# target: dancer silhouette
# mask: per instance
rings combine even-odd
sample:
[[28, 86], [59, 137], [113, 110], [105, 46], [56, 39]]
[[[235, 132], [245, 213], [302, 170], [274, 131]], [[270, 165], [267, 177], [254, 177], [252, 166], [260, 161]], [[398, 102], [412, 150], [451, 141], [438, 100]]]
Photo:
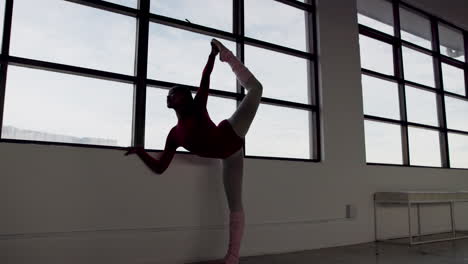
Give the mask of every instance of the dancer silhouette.
[[[173, 158], [177, 148], [181, 146], [198, 156], [222, 159], [223, 167], [223, 181], [230, 212], [230, 235], [228, 251], [223, 259], [210, 262], [215, 263], [238, 264], [240, 247], [245, 223], [245, 217], [243, 209], [242, 194], [243, 163], [244, 155], [243, 147], [247, 133], [258, 109], [263, 90], [262, 85], [243, 63], [238, 60], [236, 56], [220, 42], [212, 38], [211, 43], [212, 49], [203, 72], [199, 88], [194, 99], [189, 88], [181, 86], [174, 86], [169, 90], [167, 98], [167, 107], [175, 110], [179, 122], [170, 131], [166, 139], [165, 148], [158, 159], [145, 152], [143, 147], [128, 147], [126, 155], [136, 153], [151, 170], [158, 174], [164, 173]], [[213, 69], [215, 58], [219, 52], [220, 61], [228, 63], [240, 83], [248, 92], [232, 115], [215, 126], [208, 113], [206, 107], [210, 82], [210, 76]]]

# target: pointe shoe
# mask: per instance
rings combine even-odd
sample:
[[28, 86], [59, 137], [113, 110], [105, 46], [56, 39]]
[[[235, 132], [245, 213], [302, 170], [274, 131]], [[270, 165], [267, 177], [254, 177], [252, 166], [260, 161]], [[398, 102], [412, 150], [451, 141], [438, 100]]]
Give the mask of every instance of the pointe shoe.
[[218, 259], [214, 260], [206, 261], [195, 262], [187, 263], [188, 264], [225, 264], [225, 260], [223, 259]]
[[221, 51], [227, 49], [221, 42], [214, 38], [212, 38], [211, 43], [215, 44], [218, 48]]
[[240, 263], [239, 258], [240, 257], [235, 257], [231, 255], [226, 255], [228, 256], [225, 256], [223, 264], [238, 264]]
[[218, 47], [219, 53], [220, 54], [219, 59], [224, 62], [224, 61], [228, 60], [230, 56], [233, 56], [232, 52], [227, 48], [219, 41], [218, 40], [213, 38], [211, 41], [211, 43], [212, 43]]

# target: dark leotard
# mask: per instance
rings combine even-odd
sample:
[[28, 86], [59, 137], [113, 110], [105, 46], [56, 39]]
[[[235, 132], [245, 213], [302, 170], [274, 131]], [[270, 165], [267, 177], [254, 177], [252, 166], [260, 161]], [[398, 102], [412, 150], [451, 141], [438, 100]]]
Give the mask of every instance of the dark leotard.
[[210, 118], [206, 108], [211, 73], [216, 55], [210, 54], [202, 75], [201, 83], [193, 102], [194, 104], [193, 111], [187, 116], [178, 120], [177, 125], [172, 128], [167, 136], [165, 148], [159, 161], [145, 152], [138, 153], [139, 155], [151, 169], [158, 173], [162, 173], [167, 168], [173, 157], [178, 147], [182, 146], [193, 153], [203, 157], [218, 158], [224, 159], [239, 150], [244, 145], [244, 138], [239, 137], [235, 132], [230, 124], [226, 119], [222, 121], [216, 126]]

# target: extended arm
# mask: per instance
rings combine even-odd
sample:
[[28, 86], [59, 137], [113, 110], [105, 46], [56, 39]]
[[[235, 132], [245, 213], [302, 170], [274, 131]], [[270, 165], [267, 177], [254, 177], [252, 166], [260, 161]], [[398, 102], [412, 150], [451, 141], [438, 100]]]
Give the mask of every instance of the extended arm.
[[172, 129], [166, 140], [165, 148], [160, 158], [161, 159], [156, 159], [143, 150], [145, 149], [139, 149], [136, 153], [149, 168], [153, 171], [158, 174], [162, 174], [166, 170], [173, 158], [176, 152], [177, 146], [174, 140], [173, 131]]
[[212, 47], [212, 50], [208, 58], [208, 60], [203, 71], [201, 80], [199, 88], [196, 95], [194, 99], [195, 102], [201, 105], [206, 106], [207, 99], [210, 82], [210, 76], [213, 69], [215, 59], [217, 54], [217, 50], [215, 50], [215, 47]]

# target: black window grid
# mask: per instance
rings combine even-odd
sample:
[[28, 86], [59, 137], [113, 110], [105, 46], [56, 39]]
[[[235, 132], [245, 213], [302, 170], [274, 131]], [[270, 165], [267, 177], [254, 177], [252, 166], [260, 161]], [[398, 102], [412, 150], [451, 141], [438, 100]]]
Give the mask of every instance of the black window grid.
[[[398, 0], [383, 0], [392, 3], [394, 27], [394, 36], [388, 34], [367, 26], [359, 24], [359, 34], [390, 44], [393, 48], [394, 75], [383, 74], [369, 69], [361, 68], [361, 72], [366, 75], [397, 83], [398, 87], [400, 116], [400, 120], [364, 114], [364, 119], [400, 125], [401, 129], [402, 154], [403, 164], [392, 164], [388, 163], [366, 162], [370, 165], [382, 165], [414, 167], [435, 168], [446, 168], [467, 170], [464, 168], [451, 168], [448, 141], [448, 133], [455, 133], [468, 136], [468, 131], [449, 129], [447, 125], [445, 106], [445, 96], [448, 96], [468, 101], [468, 32], [462, 28], [402, 1]], [[408, 126], [437, 130], [439, 134], [441, 157], [441, 167], [431, 166], [411, 165], [409, 148], [408, 131]], [[435, 93], [437, 98], [437, 107], [439, 126], [435, 126], [417, 123], [408, 121], [407, 114], [405, 86], [410, 86]], [[402, 47], [407, 47], [431, 56], [433, 60], [435, 81], [435, 88], [424, 85], [413, 81], [405, 80], [403, 69]], [[431, 28], [432, 38], [432, 50], [401, 39], [400, 28], [400, 7], [423, 15], [429, 19]], [[439, 22], [462, 32], [465, 52], [465, 62], [450, 57], [440, 53], [439, 36], [438, 26]], [[459, 68], [464, 70], [465, 82], [465, 95], [462, 95], [444, 90], [442, 74], [442, 62]]]
[[[306, 104], [271, 98], [262, 97], [261, 103], [298, 109], [307, 110], [310, 114], [309, 130], [314, 136], [310, 138], [311, 159], [304, 159], [283, 157], [255, 156], [245, 155], [249, 158], [319, 162], [321, 158], [320, 133], [320, 114], [317, 106], [319, 101], [317, 48], [316, 7], [314, 0], [307, 0], [303, 3], [295, 0], [271, 0], [305, 11], [306, 39], [307, 52], [248, 37], [244, 33], [244, 0], [233, 0], [233, 29], [232, 33], [156, 14], [150, 12], [150, 0], [138, 0], [138, 8], [133, 8], [109, 2], [94, 0], [62, 0], [137, 18], [134, 76], [99, 70], [76, 66], [13, 56], [9, 55], [12, 18], [14, 0], [6, 0], [5, 6], [4, 27], [2, 39], [2, 51], [0, 58], [0, 136], [3, 125], [4, 106], [8, 66], [12, 65], [83, 76], [133, 84], [134, 88], [132, 123], [132, 146], [144, 146], [145, 133], [146, 93], [148, 86], [166, 89], [176, 85], [189, 87], [192, 91], [196, 91], [199, 87], [147, 78], [147, 71], [149, 27], [150, 23], [161, 24], [235, 42], [236, 46], [236, 55], [244, 63], [244, 48], [246, 44], [253, 46], [302, 58], [307, 60], [307, 81], [311, 104]], [[0, 142], [23, 143], [28, 144], [59, 145], [113, 149], [125, 149], [121, 147], [61, 142], [52, 142], [36, 140], [8, 139], [0, 138]], [[236, 81], [236, 92], [223, 91], [210, 88], [210, 95], [235, 99], [238, 106], [245, 95], [245, 89]], [[177, 151], [178, 154], [191, 154], [187, 152]]]

